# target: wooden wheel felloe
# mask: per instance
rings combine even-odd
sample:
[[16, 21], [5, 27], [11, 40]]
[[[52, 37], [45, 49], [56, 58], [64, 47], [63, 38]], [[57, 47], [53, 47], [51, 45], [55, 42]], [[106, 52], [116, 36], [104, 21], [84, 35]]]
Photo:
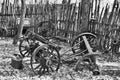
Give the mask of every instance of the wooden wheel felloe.
[[79, 35], [73, 40], [72, 45], [73, 48], [72, 49], [73, 53], [81, 53], [81, 56], [83, 52], [83, 54], [88, 52], [86, 46], [82, 37], [82, 36], [86, 36], [87, 39], [89, 43], [92, 48], [95, 47], [95, 41], [96, 43], [95, 39], [98, 37], [94, 34], [90, 33], [85, 32], [87, 33], [83, 33]]
[[47, 45], [44, 45], [37, 47], [32, 54], [30, 63], [31, 65], [31, 67], [34, 73], [37, 74], [41, 75], [46, 73], [46, 72], [50, 73], [48, 72], [53, 72], [58, 70], [60, 65], [60, 55], [56, 48], [52, 46]]

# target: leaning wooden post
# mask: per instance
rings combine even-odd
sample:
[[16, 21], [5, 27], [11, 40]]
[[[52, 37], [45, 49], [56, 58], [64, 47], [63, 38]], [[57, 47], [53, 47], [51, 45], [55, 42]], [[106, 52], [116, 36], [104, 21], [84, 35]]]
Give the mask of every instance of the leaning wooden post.
[[25, 0], [21, 0], [21, 6], [22, 4], [21, 8], [22, 14], [21, 12], [20, 25], [18, 26], [18, 30], [17, 34], [14, 39], [13, 42], [14, 45], [17, 44], [17, 43], [19, 39], [22, 34], [23, 26], [25, 24], [23, 24], [26, 12]]

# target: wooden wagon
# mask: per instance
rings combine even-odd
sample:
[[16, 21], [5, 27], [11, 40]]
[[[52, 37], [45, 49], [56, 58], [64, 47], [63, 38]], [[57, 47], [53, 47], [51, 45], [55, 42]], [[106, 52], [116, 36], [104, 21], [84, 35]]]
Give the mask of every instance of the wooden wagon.
[[[93, 47], [95, 47], [95, 43], [94, 43], [97, 37], [95, 34], [91, 33], [91, 32], [88, 27], [89, 23], [89, 15], [90, 9], [89, 11], [90, 3], [88, 0], [83, 0], [82, 3], [83, 4], [82, 7], [83, 8], [81, 12], [83, 13], [79, 13], [79, 17], [82, 16], [78, 21], [80, 21], [82, 22], [78, 24], [80, 25], [76, 25], [76, 17], [77, 15], [75, 9], [76, 11], [76, 4], [70, 4], [70, 2], [69, 2], [66, 4], [62, 3], [64, 4], [61, 6], [60, 6], [61, 8], [57, 7], [57, 9], [60, 8], [59, 9], [63, 8], [60, 14], [58, 11], [58, 15], [61, 16], [57, 21], [55, 17], [54, 18], [47, 21], [43, 21], [38, 24], [34, 29], [34, 32], [30, 31], [27, 32], [24, 39], [23, 37], [22, 39], [19, 46], [19, 48], [20, 52], [23, 57], [31, 55], [31, 67], [33, 71], [37, 74], [42, 74], [46, 72], [57, 71], [59, 68], [61, 63], [63, 63], [70, 59], [74, 59], [72, 64], [76, 64], [76, 66], [79, 62], [79, 56], [85, 56], [85, 54], [89, 54], [94, 55], [96, 50], [93, 51]], [[70, 47], [70, 48], [63, 53], [62, 54], [58, 51], [63, 47], [60, 46], [62, 41], [62, 45], [67, 43]], [[64, 57], [68, 51], [73, 53], [67, 54], [68, 59], [62, 59], [63, 55]], [[95, 60], [93, 56], [90, 64], [94, 63], [94, 66], [98, 67], [95, 64]], [[62, 11], [68, 11], [65, 13]], [[55, 16], [54, 13], [52, 17]], [[29, 45], [24, 45], [25, 43]], [[67, 9], [65, 10], [65, 6]], [[92, 68], [91, 70], [93, 70]], [[91, 60], [91, 57], [90, 58]], [[37, 64], [34, 64], [35, 63]]]

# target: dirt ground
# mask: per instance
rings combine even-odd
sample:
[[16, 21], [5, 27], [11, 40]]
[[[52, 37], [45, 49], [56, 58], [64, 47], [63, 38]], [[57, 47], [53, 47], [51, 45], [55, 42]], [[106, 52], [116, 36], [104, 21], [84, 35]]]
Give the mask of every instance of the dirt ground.
[[[9, 40], [0, 40], [0, 80], [120, 80], [120, 77], [117, 75], [113, 75], [114, 74], [110, 73], [112, 71], [109, 71], [109, 73], [107, 72], [109, 74], [102, 74], [98, 76], [94, 76], [91, 74], [93, 73], [87, 70], [82, 71], [84, 72], [77, 71], [79, 72], [75, 72], [72, 68], [69, 68], [69, 67], [65, 65], [61, 66], [59, 70], [58, 71], [58, 72], [51, 73], [51, 75], [42, 75], [44, 76], [35, 75], [30, 68], [29, 62], [29, 58], [24, 59], [23, 62], [24, 68], [22, 70], [14, 69], [11, 65], [11, 60], [14, 56], [12, 55], [15, 53], [19, 54], [18, 45], [14, 46], [13, 44], [12, 46], [12, 39], [7, 39]], [[28, 60], [27, 62], [25, 61]], [[108, 75], [111, 74], [112, 74], [112, 75]]]

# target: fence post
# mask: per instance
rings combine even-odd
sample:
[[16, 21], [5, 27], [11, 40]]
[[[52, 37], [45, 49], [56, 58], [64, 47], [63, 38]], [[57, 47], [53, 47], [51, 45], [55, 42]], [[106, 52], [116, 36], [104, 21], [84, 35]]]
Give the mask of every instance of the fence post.
[[24, 20], [26, 12], [25, 0], [21, 0], [22, 6], [22, 16], [21, 14], [20, 24], [18, 28], [18, 32], [13, 41], [14, 46], [16, 44], [17, 44], [18, 41], [22, 33], [23, 28], [24, 24], [23, 25], [24, 21]]
[[82, 18], [81, 23], [81, 28], [79, 32], [83, 32], [87, 30], [88, 30], [88, 26], [89, 18], [90, 8], [89, 10], [90, 6], [90, 0], [82, 0], [82, 6], [81, 4], [82, 8], [82, 13], [81, 14]]

